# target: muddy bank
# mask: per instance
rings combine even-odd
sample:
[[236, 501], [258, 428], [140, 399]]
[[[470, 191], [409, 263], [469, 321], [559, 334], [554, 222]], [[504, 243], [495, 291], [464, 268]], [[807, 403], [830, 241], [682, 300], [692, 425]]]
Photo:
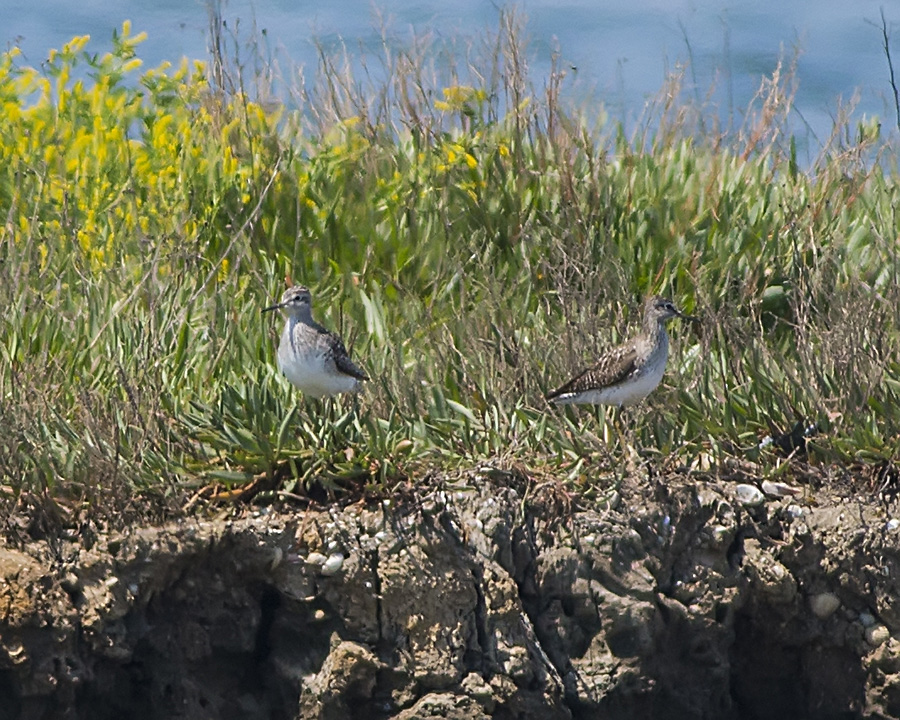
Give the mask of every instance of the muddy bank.
[[771, 499], [750, 508], [736, 498], [732, 483], [634, 478], [626, 482], [609, 507], [576, 507], [560, 487], [494, 471], [466, 474], [402, 506], [360, 505], [317, 512], [256, 512], [253, 517], [223, 522], [193, 521], [98, 539], [90, 549], [32, 544], [0, 549], [0, 718], [717, 718], [900, 718], [900, 525], [877, 501], [851, 498]]

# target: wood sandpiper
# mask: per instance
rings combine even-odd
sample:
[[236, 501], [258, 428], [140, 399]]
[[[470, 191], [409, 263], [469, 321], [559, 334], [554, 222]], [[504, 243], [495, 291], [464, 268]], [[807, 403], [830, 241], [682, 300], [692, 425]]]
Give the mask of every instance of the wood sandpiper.
[[695, 322], [697, 318], [686, 315], [676, 308], [672, 301], [660, 296], [652, 296], [645, 302], [641, 332], [623, 344], [602, 354], [596, 362], [563, 385], [547, 394], [547, 399], [557, 404], [601, 404], [621, 406], [631, 405], [641, 401], [660, 384], [668, 358], [669, 340], [665, 326], [666, 322], [675, 316]]
[[279, 367], [288, 380], [305, 394], [316, 399], [344, 392], [357, 392], [362, 380], [368, 380], [367, 376], [350, 358], [340, 337], [325, 328], [312, 319], [310, 290], [303, 286], [292, 286], [285, 291], [279, 303], [263, 309], [262, 313], [282, 309], [287, 317], [278, 347], [277, 358]]

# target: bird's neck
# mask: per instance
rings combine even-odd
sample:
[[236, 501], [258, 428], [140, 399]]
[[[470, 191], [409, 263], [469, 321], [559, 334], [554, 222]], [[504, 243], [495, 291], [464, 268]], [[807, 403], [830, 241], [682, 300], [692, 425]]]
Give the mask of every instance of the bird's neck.
[[643, 334], [649, 339], [655, 339], [666, 332], [664, 323], [655, 318], [645, 318], [643, 322], [643, 328], [642, 326]]
[[307, 308], [304, 308], [291, 313], [288, 318], [288, 323], [292, 326], [298, 323], [309, 325], [313, 324], [311, 309]]
[[668, 345], [668, 336], [664, 322], [656, 321], [645, 323], [643, 331], [647, 344], [648, 348], [663, 348], [667, 349]]

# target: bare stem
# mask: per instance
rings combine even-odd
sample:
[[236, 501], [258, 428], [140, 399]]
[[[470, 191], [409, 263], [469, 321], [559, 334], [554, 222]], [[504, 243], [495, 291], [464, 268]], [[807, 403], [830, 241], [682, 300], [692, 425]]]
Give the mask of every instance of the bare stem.
[[884, 8], [880, 8], [883, 48], [887, 59], [890, 77], [890, 82], [893, 94], [897, 119], [897, 126], [900, 130], [900, 94], [895, 80], [895, 76], [889, 44], [889, 34], [887, 22], [885, 17]]

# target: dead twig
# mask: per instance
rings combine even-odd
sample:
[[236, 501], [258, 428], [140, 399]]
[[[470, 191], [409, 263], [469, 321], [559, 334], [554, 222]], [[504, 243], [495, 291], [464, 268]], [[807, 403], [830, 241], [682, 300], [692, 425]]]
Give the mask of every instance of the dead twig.
[[885, 17], [884, 8], [880, 8], [881, 21], [882, 43], [888, 65], [891, 89], [893, 94], [898, 131], [900, 128], [900, 94], [896, 83], [895, 74], [890, 49], [889, 41], [890, 37], [887, 21]]

